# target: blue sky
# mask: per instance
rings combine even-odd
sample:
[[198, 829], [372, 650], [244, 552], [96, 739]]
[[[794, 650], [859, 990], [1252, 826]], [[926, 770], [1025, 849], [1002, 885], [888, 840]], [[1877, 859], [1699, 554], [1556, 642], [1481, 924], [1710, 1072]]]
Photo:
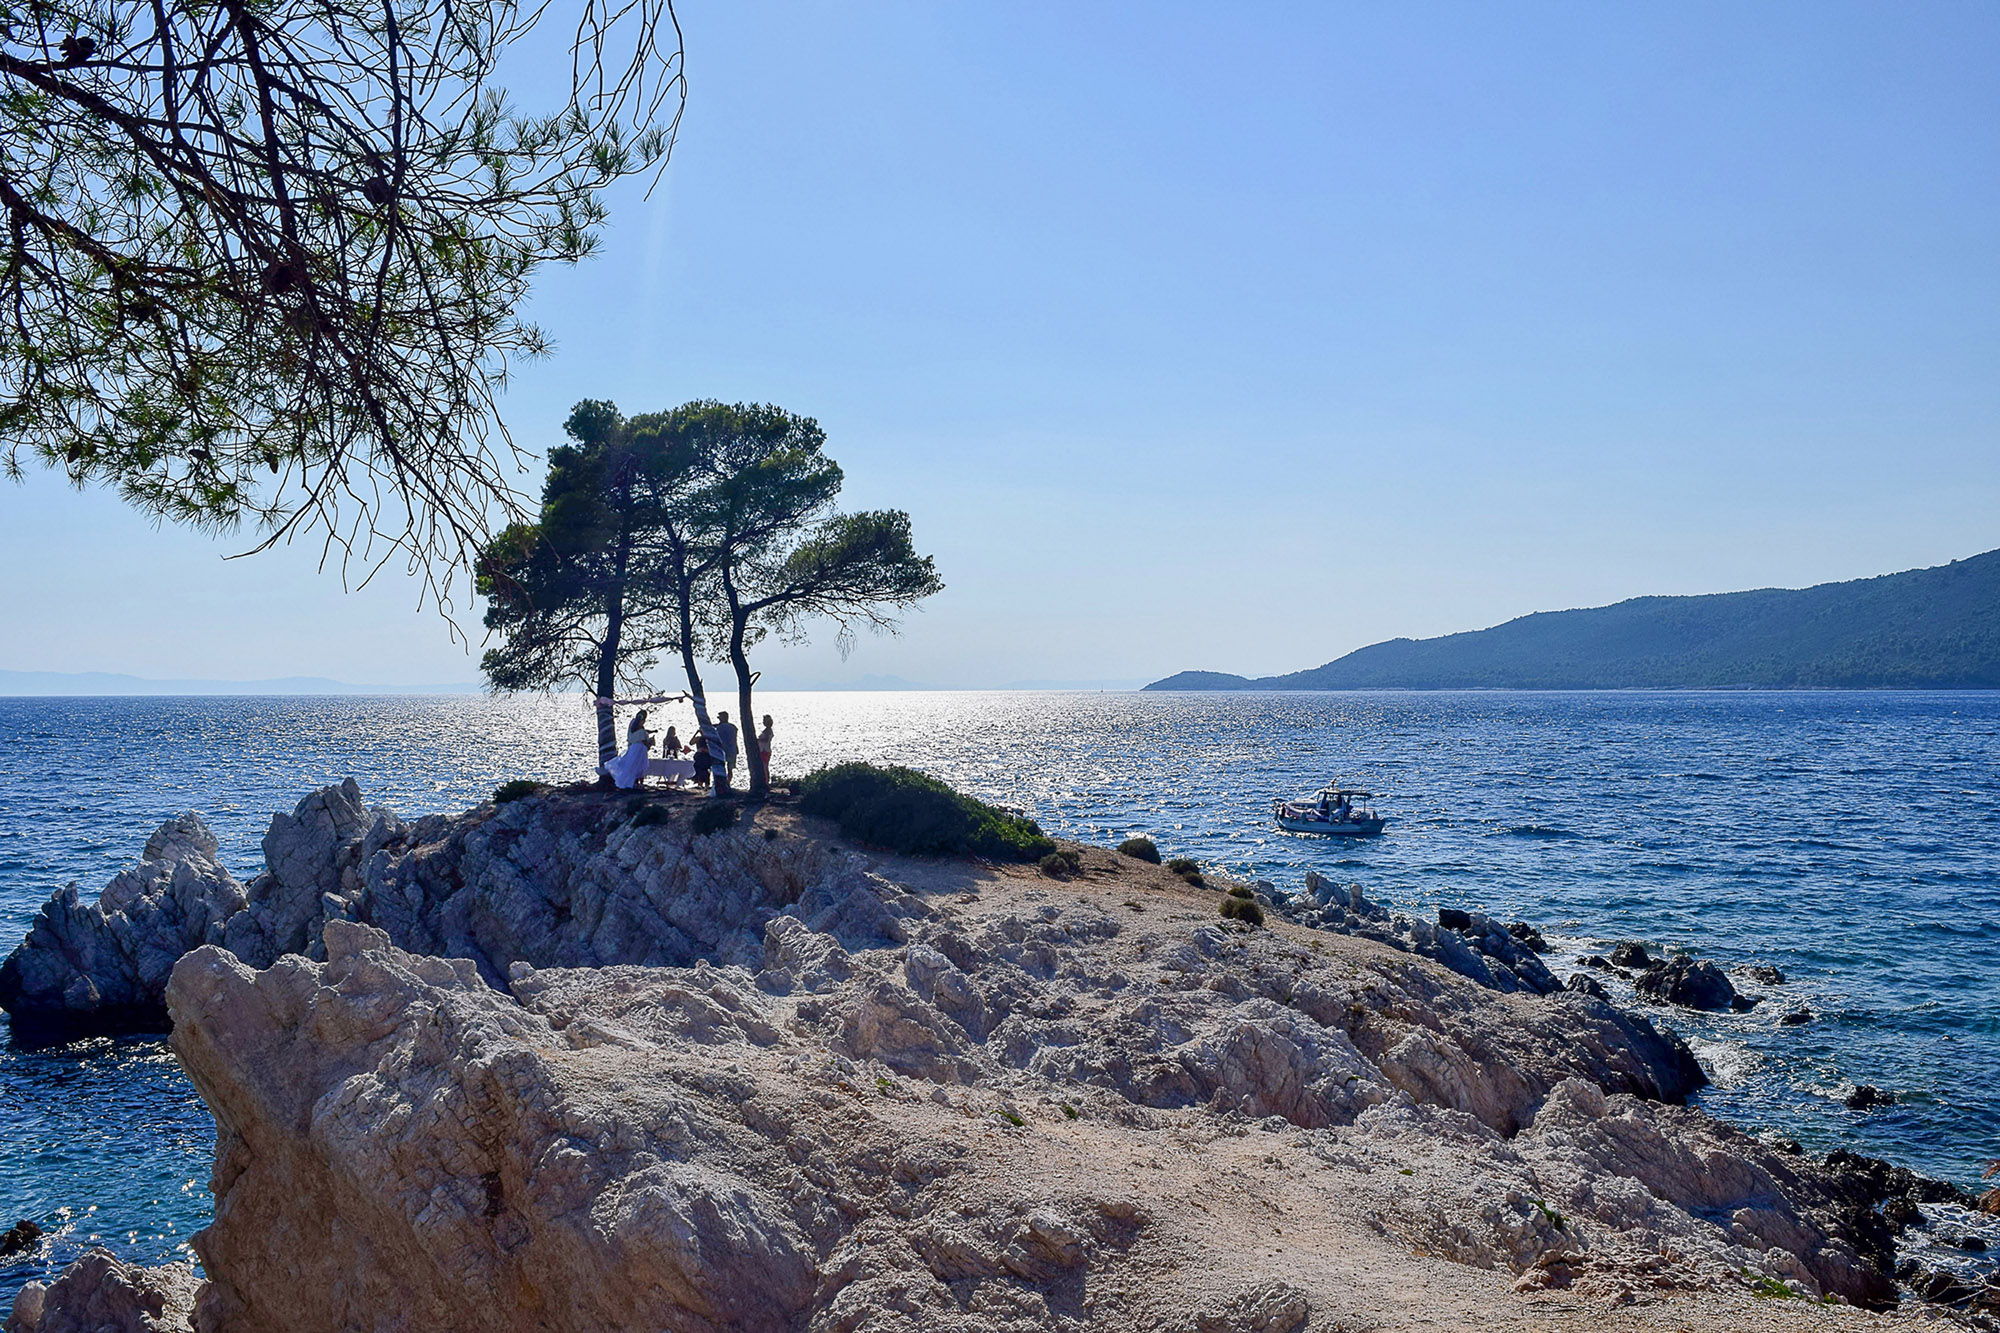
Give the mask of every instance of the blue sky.
[[[1798, 585], [1938, 563], [2000, 545], [2000, 9], [1988, 3], [1233, 5], [687, 3], [690, 99], [680, 150], [654, 197], [622, 191], [599, 259], [544, 276], [533, 307], [560, 350], [519, 377], [505, 412], [522, 442], [545, 446], [576, 398], [607, 397], [634, 412], [698, 397], [769, 400], [820, 419], [856, 505], [905, 507], [949, 587], [895, 639], [767, 652], [770, 677], [802, 684], [879, 673], [960, 686], [1028, 679], [1143, 679], [1190, 667], [1260, 673], [1309, 667], [1381, 637], [1431, 635], [1624, 596]], [[351, 596], [302, 549], [223, 564], [231, 543], [170, 531], [43, 476], [0, 490], [0, 615], [11, 626], [0, 667], [235, 678], [303, 673], [388, 682], [474, 679], [477, 665], [397, 579]]]

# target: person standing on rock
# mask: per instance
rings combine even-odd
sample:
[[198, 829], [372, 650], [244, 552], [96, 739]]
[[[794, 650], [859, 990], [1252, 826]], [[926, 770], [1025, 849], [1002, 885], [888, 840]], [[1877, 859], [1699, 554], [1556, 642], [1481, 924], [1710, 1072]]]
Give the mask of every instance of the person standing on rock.
[[768, 784], [770, 776], [770, 763], [774, 733], [773, 720], [771, 715], [765, 714], [762, 719], [762, 727], [755, 739], [765, 780]]
[[718, 720], [708, 723], [703, 729], [700, 747], [709, 760], [708, 771], [709, 785], [716, 796], [727, 795], [729, 791], [728, 770], [728, 752], [720, 729], [727, 714], [718, 714]]

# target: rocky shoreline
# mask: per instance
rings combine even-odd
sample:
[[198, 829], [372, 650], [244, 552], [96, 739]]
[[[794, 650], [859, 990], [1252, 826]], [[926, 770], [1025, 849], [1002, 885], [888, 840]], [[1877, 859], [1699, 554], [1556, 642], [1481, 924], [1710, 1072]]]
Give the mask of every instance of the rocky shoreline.
[[[1267, 928], [1220, 919], [1216, 892], [1130, 856], [1069, 844], [1057, 879], [1029, 867], [897, 858], [856, 847], [780, 802], [749, 809], [737, 826], [700, 834], [685, 798], [560, 791], [409, 822], [366, 804], [353, 783], [318, 791], [271, 823], [264, 875], [241, 885], [215, 862], [216, 841], [193, 815], [169, 822], [94, 904], [58, 893], [0, 974], [17, 1030], [48, 1035], [172, 1024], [174, 1048], [216, 1117], [215, 1222], [194, 1241], [204, 1268], [141, 1269], [95, 1253], [18, 1300], [8, 1330], [460, 1328], [1293, 1330], [1406, 1327], [1677, 1327], [1862, 1327], [1899, 1301], [1895, 1233], [1959, 1192], [1868, 1159], [1764, 1143], [1682, 1105], [1704, 1076], [1680, 1039], [1545, 966], [1533, 927], [1465, 912], [1412, 921], [1313, 875], [1294, 893], [1259, 884]], [[1694, 1000], [1720, 997], [1710, 964], [1650, 958], [1627, 972]]]

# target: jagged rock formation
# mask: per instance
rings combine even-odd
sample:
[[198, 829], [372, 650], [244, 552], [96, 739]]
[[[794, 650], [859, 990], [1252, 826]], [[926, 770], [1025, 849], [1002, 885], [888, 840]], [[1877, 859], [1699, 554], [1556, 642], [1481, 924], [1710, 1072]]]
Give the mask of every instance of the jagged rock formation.
[[1683, 1045], [1603, 1000], [1529, 983], [1538, 960], [1502, 929], [1404, 930], [1352, 892], [1297, 904], [1352, 932], [1222, 922], [1213, 895], [1145, 863], [1082, 847], [1079, 874], [1059, 885], [1028, 868], [866, 857], [782, 807], [710, 837], [693, 835], [684, 812], [591, 797], [551, 797], [408, 826], [360, 810], [358, 798], [297, 824], [295, 854], [277, 858], [235, 945], [307, 944], [261, 968], [218, 943], [183, 959], [168, 989], [176, 1050], [218, 1120], [215, 1223], [195, 1239], [208, 1280], [186, 1329], [793, 1329], [803, 1333], [1155, 1328], [1213, 1333], [1400, 1326], [1494, 1328], [1532, 1311], [1536, 1328], [1596, 1328], [1547, 1300], [1673, 1301], [1661, 1326], [1775, 1327], [1743, 1277], [1869, 1304], [1894, 1297], [1882, 1219], [1836, 1175], [1675, 1105], [1699, 1076]]
[[18, 1295], [3, 1333], [173, 1333], [190, 1328], [200, 1281], [191, 1265], [177, 1263], [151, 1269], [123, 1262], [104, 1249], [94, 1249], [69, 1266], [51, 1285], [30, 1281]]
[[[1508, 927], [1478, 912], [1443, 909], [1437, 925], [1387, 910], [1365, 898], [1358, 886], [1338, 886], [1312, 870], [1306, 871], [1303, 894], [1269, 893], [1268, 897], [1286, 916], [1304, 925], [1360, 936], [1431, 959], [1493, 990], [1550, 994], [1565, 988], [1536, 954], [1540, 933], [1522, 922]], [[1702, 1083], [1698, 1068], [1693, 1071], [1696, 1088]]]
[[1655, 961], [1634, 979], [1634, 987], [1639, 994], [1657, 1001], [1702, 1010], [1725, 1010], [1750, 1007], [1755, 1002], [1740, 998], [1728, 978], [1712, 963], [1683, 956], [1675, 956], [1668, 959]]
[[687, 964], [700, 956], [745, 963], [761, 955], [763, 923], [788, 908], [820, 929], [866, 943], [898, 939], [897, 919], [848, 855], [799, 839], [746, 858], [737, 839], [699, 839], [687, 850], [686, 814], [658, 825], [635, 824], [626, 801], [520, 801], [454, 818], [432, 816], [407, 823], [386, 809], [367, 807], [352, 779], [308, 795], [291, 814], [276, 814], [262, 843], [268, 869], [243, 887], [215, 862], [216, 840], [196, 814], [184, 814], [153, 835], [141, 864], [114, 879], [94, 906], [80, 905], [73, 885], [52, 898], [0, 973], [0, 1004], [23, 1021], [70, 1032], [125, 1028], [166, 1029], [165, 983], [176, 960], [204, 944], [218, 944], [253, 966], [267, 967], [287, 953], [323, 960], [322, 931], [330, 920], [382, 926], [398, 945], [421, 953], [469, 958], [497, 985], [515, 960], [542, 967]]
[[159, 1029], [165, 1025], [164, 988], [179, 958], [206, 941], [247, 902], [243, 887], [216, 862], [217, 841], [199, 817], [189, 812], [162, 826], [146, 843], [141, 863], [114, 876], [94, 904], [83, 904], [74, 883], [59, 892], [42, 908], [24, 941], [0, 967], [0, 1007], [11, 1012], [17, 1031]]

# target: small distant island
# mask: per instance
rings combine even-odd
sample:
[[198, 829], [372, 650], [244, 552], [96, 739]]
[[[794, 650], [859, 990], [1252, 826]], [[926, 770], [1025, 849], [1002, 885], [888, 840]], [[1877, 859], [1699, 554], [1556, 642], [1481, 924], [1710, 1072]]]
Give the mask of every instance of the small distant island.
[[1214, 671], [1184, 671], [1143, 687], [1149, 690], [1329, 690], [1383, 688], [1603, 689], [1646, 688], [1867, 689], [2000, 688], [2000, 549], [1945, 565], [1798, 590], [1770, 589], [1706, 595], [1640, 597], [1605, 607], [1530, 614], [1491, 628], [1421, 640], [1395, 639], [1362, 648], [1314, 669], [1255, 679]]

